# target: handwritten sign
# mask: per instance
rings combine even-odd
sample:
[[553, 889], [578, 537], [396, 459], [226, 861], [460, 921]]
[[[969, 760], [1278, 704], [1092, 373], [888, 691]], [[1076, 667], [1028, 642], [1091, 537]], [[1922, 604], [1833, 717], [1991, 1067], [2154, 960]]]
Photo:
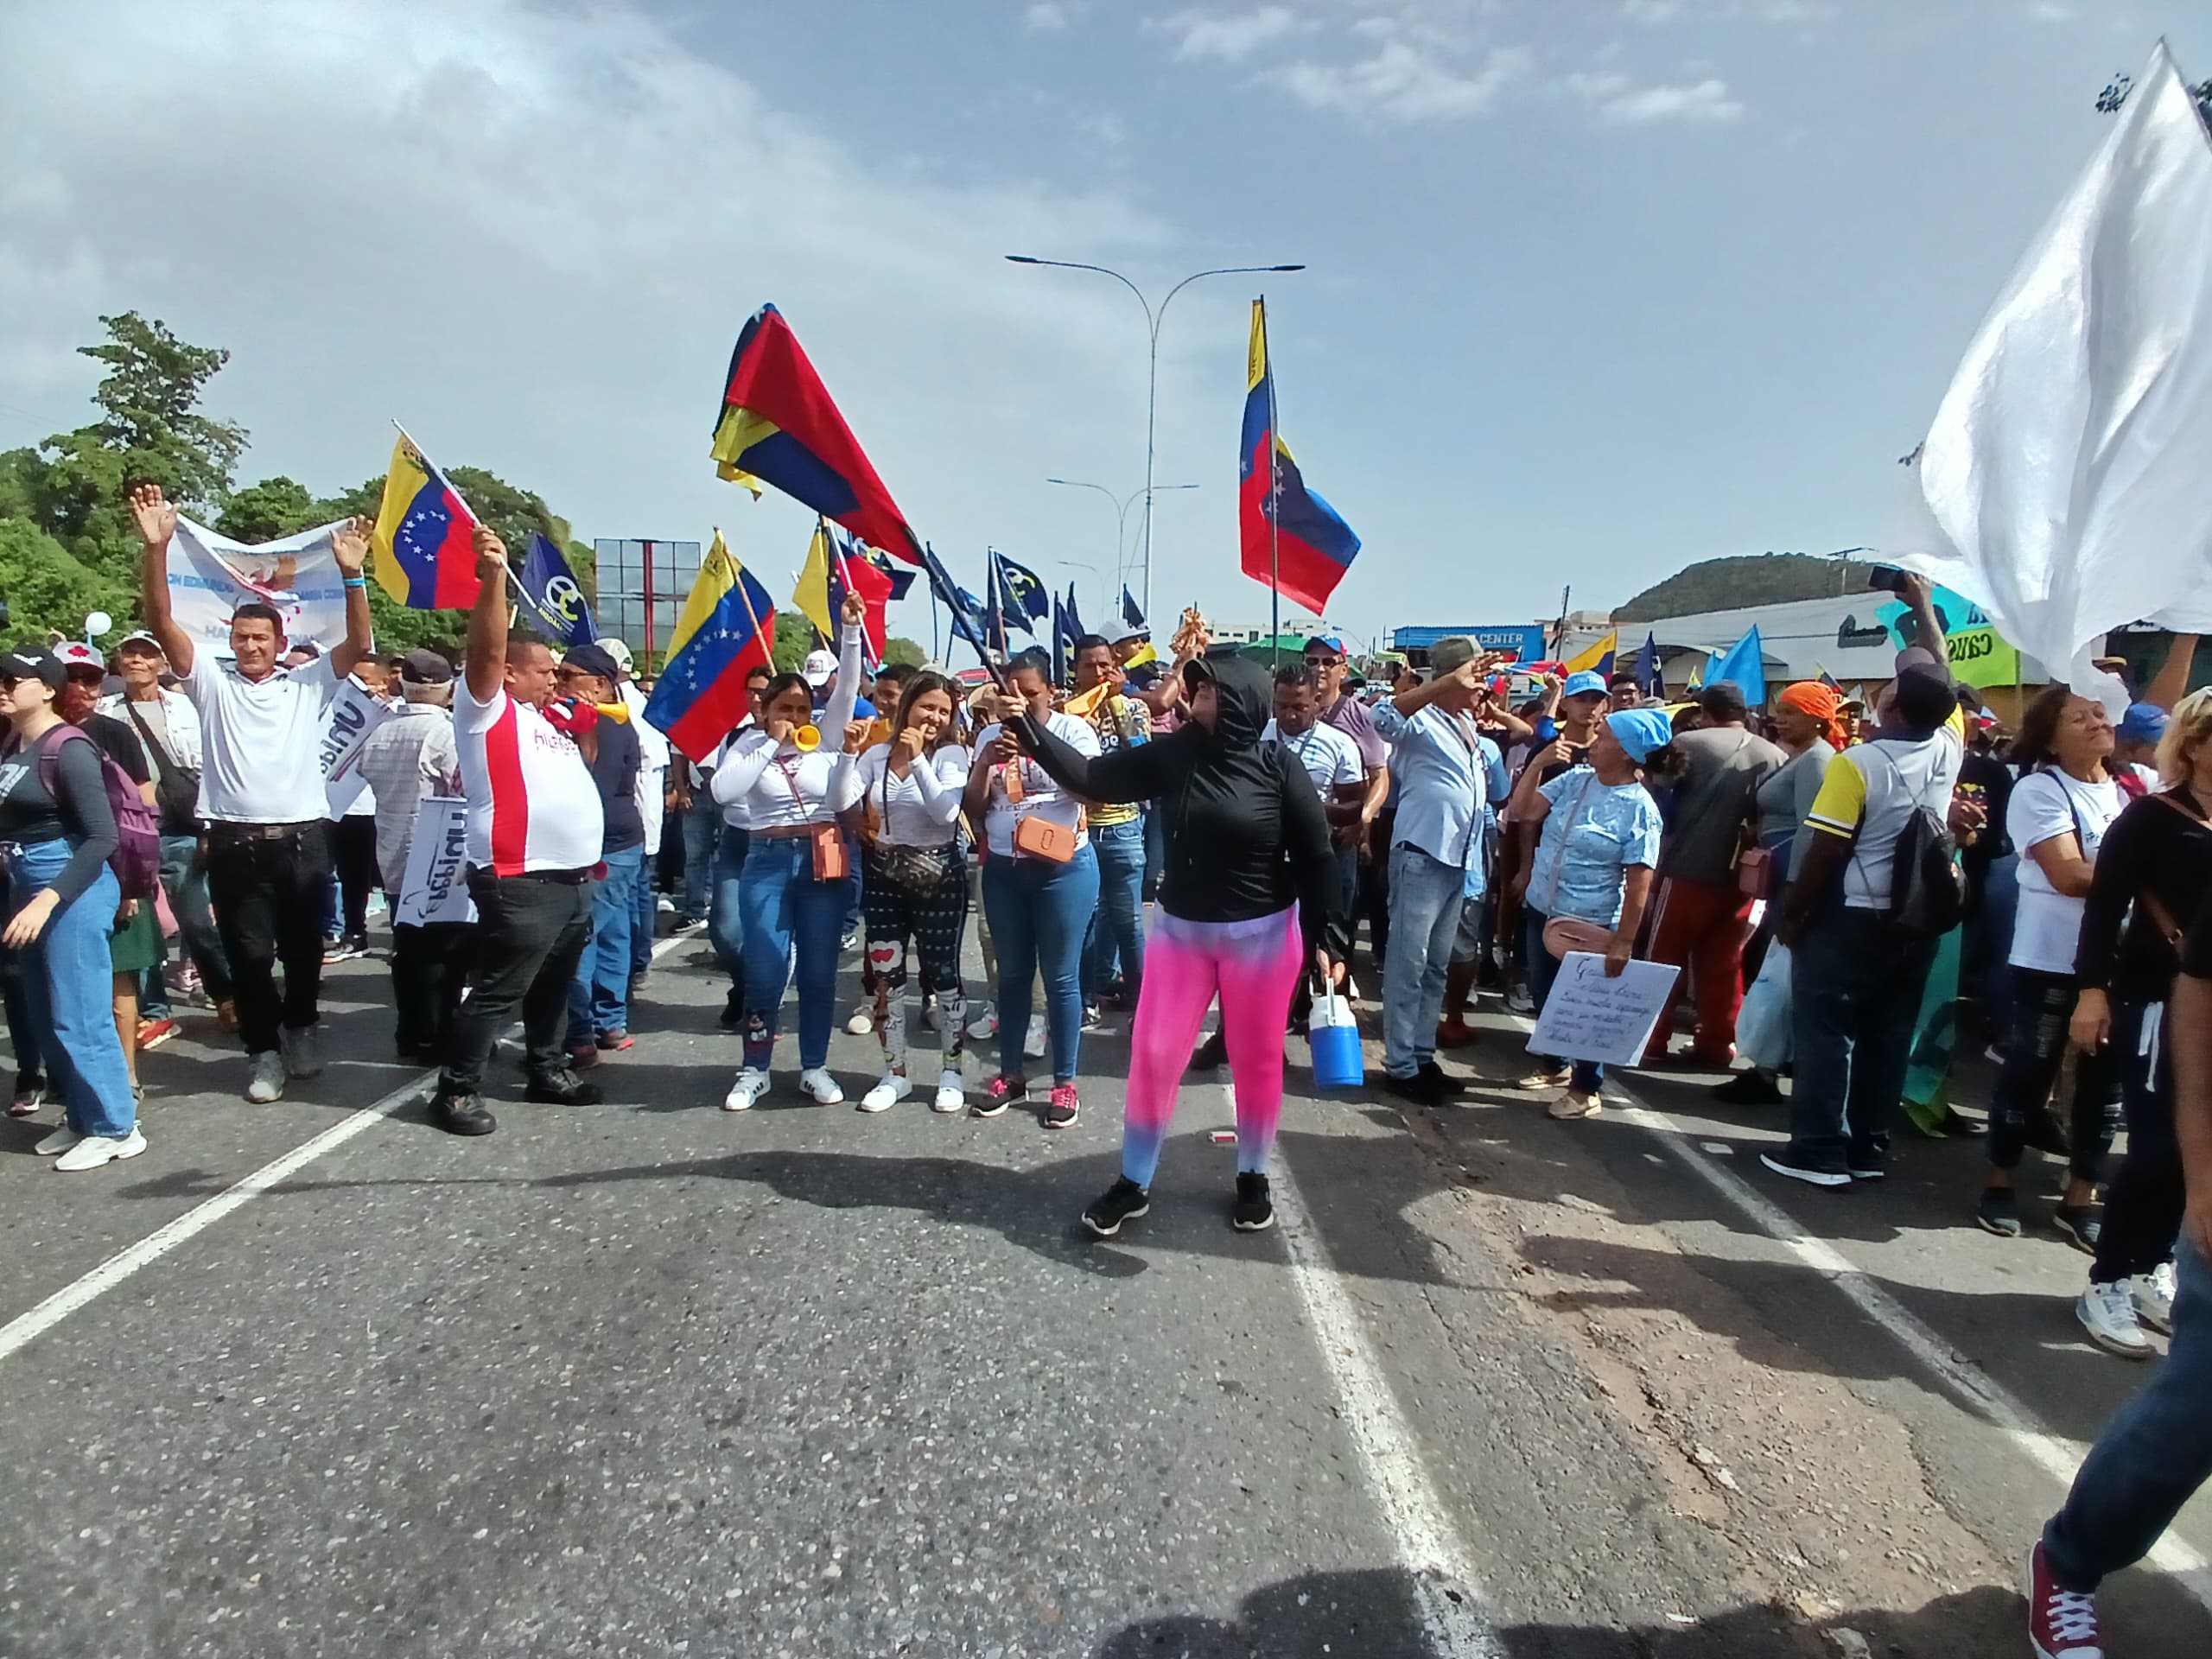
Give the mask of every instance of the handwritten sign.
[[474, 922], [478, 916], [466, 884], [466, 801], [455, 797], [428, 796], [421, 803], [411, 839], [396, 922], [407, 925]]
[[1563, 958], [1528, 1047], [1533, 1053], [1625, 1066], [1638, 1064], [1658, 1020], [1669, 1005], [1680, 969], [1671, 965], [1631, 960], [1618, 977], [1606, 977], [1603, 956], [1573, 951]]

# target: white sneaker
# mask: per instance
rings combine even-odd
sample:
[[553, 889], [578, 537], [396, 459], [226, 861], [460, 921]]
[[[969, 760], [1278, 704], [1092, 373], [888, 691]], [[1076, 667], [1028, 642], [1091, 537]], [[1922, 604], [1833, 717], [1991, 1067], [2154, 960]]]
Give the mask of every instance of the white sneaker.
[[35, 1144], [33, 1149], [37, 1155], [54, 1156], [66, 1153], [85, 1138], [72, 1128], [65, 1124], [56, 1128]]
[[820, 1105], [832, 1105], [842, 1103], [844, 1097], [841, 1088], [825, 1067], [817, 1067], [804, 1071], [800, 1077], [801, 1090]]
[[1047, 1022], [1042, 1015], [1032, 1015], [1023, 1046], [1023, 1052], [1027, 1058], [1036, 1058], [1044, 1057], [1047, 1052], [1048, 1034]]
[[862, 1098], [856, 1109], [864, 1113], [880, 1113], [907, 1097], [912, 1092], [913, 1084], [908, 1077], [887, 1072]]
[[2077, 1301], [2075, 1314], [2094, 1343], [2105, 1351], [2124, 1357], [2143, 1359], [2152, 1353], [2151, 1344], [2140, 1328], [2129, 1284], [2125, 1281], [2107, 1284], [2089, 1284]]
[[738, 1073], [722, 1103], [722, 1109], [730, 1112], [741, 1112], [750, 1109], [766, 1092], [770, 1085], [770, 1077], [767, 1071], [747, 1067]]
[[962, 1110], [964, 1103], [963, 1077], [959, 1070], [949, 1068], [942, 1071], [931, 1104], [932, 1111], [940, 1114], [953, 1114]]
[[110, 1162], [134, 1157], [147, 1150], [148, 1141], [136, 1127], [126, 1137], [91, 1136], [79, 1139], [75, 1146], [58, 1156], [53, 1166], [59, 1171], [73, 1173], [100, 1167]]
[[320, 1074], [323, 1068], [319, 1040], [319, 1027], [310, 1026], [302, 1027], [285, 1027], [280, 1030], [280, 1049], [286, 1074], [292, 1078], [311, 1078]]
[[250, 1056], [251, 1079], [244, 1095], [246, 1100], [257, 1103], [271, 1103], [282, 1097], [288, 1072], [282, 1052], [272, 1050]]
[[2172, 1305], [2176, 1293], [2176, 1269], [2171, 1261], [2130, 1281], [2129, 1287], [2135, 1312], [2140, 1323], [2163, 1333], [2171, 1333], [2173, 1327]]
[[866, 1007], [857, 1007], [847, 1021], [844, 1028], [849, 1034], [858, 1035], [870, 1034], [874, 1029], [874, 1023], [871, 1010]]
[[998, 1028], [998, 1019], [995, 1009], [988, 1005], [985, 1005], [982, 1010], [966, 1027], [966, 1037], [977, 1041], [985, 1040], [995, 1035]]

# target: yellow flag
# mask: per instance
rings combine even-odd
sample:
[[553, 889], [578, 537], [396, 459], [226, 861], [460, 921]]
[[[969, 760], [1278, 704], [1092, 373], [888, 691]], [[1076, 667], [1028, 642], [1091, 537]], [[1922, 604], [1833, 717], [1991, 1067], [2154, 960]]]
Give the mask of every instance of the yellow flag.
[[838, 636], [832, 622], [830, 601], [830, 547], [826, 524], [818, 518], [817, 531], [792, 596], [795, 607], [824, 639], [834, 639]]

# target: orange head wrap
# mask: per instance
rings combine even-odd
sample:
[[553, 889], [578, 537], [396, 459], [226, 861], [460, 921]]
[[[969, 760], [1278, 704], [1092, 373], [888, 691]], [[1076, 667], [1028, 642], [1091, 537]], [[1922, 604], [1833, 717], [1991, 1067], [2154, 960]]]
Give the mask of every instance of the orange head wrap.
[[1843, 700], [1840, 692], [1825, 683], [1817, 681], [1790, 683], [1779, 696], [1778, 702], [1821, 722], [1822, 736], [1830, 746], [1840, 752], [1849, 745], [1849, 735], [1838, 715]]

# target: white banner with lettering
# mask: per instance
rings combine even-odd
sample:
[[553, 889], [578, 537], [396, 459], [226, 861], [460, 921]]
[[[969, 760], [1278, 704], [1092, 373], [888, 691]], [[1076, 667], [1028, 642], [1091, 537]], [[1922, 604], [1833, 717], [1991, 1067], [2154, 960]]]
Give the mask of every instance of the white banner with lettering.
[[395, 921], [408, 925], [474, 922], [478, 916], [466, 884], [466, 802], [458, 797], [432, 796], [424, 798], [417, 813]]
[[327, 711], [318, 756], [326, 784], [328, 817], [342, 817], [366, 785], [359, 765], [367, 736], [392, 715], [391, 708], [350, 679], [341, 684]]
[[1637, 1065], [1661, 1016], [1669, 1005], [1679, 970], [1672, 965], [1631, 960], [1618, 976], [1607, 976], [1602, 955], [1571, 951], [1562, 959], [1528, 1048], [1534, 1054], [1624, 1066]]
[[238, 605], [251, 601], [269, 603], [283, 617], [286, 638], [292, 643], [313, 642], [327, 653], [345, 639], [345, 589], [332, 550], [333, 524], [257, 545], [242, 544], [180, 515], [168, 551], [168, 583], [174, 619], [199, 648], [228, 658], [230, 618]]

